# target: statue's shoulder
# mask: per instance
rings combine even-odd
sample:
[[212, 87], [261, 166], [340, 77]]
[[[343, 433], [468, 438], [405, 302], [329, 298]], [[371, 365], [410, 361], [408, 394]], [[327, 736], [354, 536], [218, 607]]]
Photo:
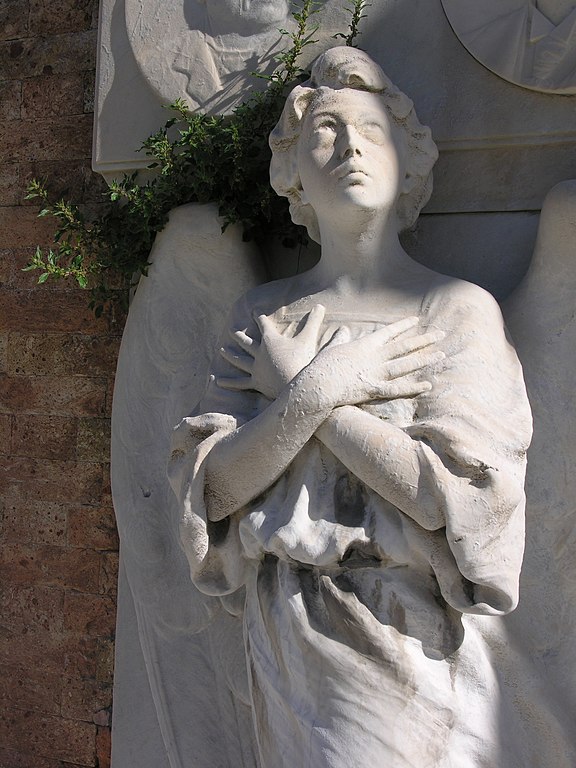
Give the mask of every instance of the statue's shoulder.
[[463, 318], [474, 319], [496, 320], [502, 324], [502, 315], [496, 299], [487, 291], [478, 285], [459, 278], [442, 275], [438, 275], [431, 283], [425, 298], [425, 304], [428, 312]]

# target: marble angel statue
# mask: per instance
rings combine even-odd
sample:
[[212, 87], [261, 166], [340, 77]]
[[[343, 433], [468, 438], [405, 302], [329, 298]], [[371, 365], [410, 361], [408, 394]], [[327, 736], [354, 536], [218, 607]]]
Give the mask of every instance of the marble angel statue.
[[[136, 294], [123, 344], [115, 400], [113, 439], [113, 486], [122, 544], [121, 611], [113, 768], [198, 768], [204, 766], [280, 768], [543, 768], [550, 753], [545, 733], [559, 737], [552, 764], [564, 768], [572, 765], [560, 709], [536, 682], [558, 643], [551, 629], [536, 652], [522, 630], [542, 612], [537, 596], [561, 574], [569, 585], [568, 555], [559, 555], [553, 573], [529, 563], [528, 610], [516, 625], [505, 623], [517, 604], [524, 543], [526, 452], [531, 438], [531, 417], [521, 368], [495, 300], [479, 286], [434, 272], [412, 261], [399, 244], [398, 233], [413, 224], [431, 192], [431, 170], [437, 154], [428, 129], [419, 124], [412, 104], [364, 52], [339, 46], [318, 57], [309, 80], [293, 90], [271, 139], [273, 187], [290, 200], [292, 216], [321, 244], [322, 257], [314, 269], [286, 280], [261, 285], [254, 255], [232, 229], [221, 235], [214, 210], [190, 205], [175, 211], [153, 254], [153, 267]], [[535, 371], [546, 366], [547, 341], [529, 357]], [[509, 317], [522, 327], [522, 302], [508, 305]], [[538, 268], [529, 287], [546, 284], [546, 269]], [[251, 289], [232, 306], [223, 328], [223, 309], [245, 288]], [[574, 213], [576, 192], [563, 205]], [[539, 250], [550, 247], [545, 230]], [[194, 237], [194, 261], [186, 241]], [[568, 234], [558, 253], [568, 253]]]
[[520, 367], [493, 297], [474, 285], [433, 272], [411, 260], [398, 243], [399, 230], [411, 226], [430, 193], [430, 172], [437, 155], [428, 130], [420, 125], [408, 98], [396, 90], [366, 54], [339, 46], [319, 57], [308, 82], [293, 90], [271, 139], [273, 187], [290, 200], [292, 214], [323, 247], [319, 265], [302, 275], [255, 288], [237, 302], [229, 318], [221, 353], [212, 366], [210, 383], [193, 416], [183, 420], [174, 437], [170, 474], [182, 507], [181, 535], [195, 585], [243, 617], [251, 702], [261, 765], [271, 767], [495, 765], [485, 741], [495, 679], [479, 634], [463, 615], [503, 615], [516, 607], [524, 537], [524, 472], [532, 422]]

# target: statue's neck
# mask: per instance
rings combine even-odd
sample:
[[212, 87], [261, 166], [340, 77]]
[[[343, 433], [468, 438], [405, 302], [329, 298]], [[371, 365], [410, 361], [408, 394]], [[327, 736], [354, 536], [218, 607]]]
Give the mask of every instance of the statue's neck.
[[376, 226], [365, 228], [359, 232], [351, 228], [330, 228], [324, 232], [321, 226], [322, 255], [319, 264], [314, 268], [316, 279], [324, 286], [344, 281], [351, 285], [355, 285], [361, 291], [365, 285], [374, 285], [385, 281], [411, 260], [399, 243], [397, 226]]

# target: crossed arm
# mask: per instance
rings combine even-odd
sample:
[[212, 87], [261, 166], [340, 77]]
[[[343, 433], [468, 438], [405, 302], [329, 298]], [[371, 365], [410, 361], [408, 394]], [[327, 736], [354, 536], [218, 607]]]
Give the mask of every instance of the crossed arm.
[[216, 381], [219, 386], [236, 390], [251, 389], [263, 393], [271, 402], [259, 415], [223, 438], [210, 452], [206, 472], [208, 516], [215, 521], [227, 517], [262, 492], [278, 479], [309, 439], [315, 435], [358, 477], [375, 491], [402, 509], [425, 528], [438, 528], [444, 524], [441, 511], [435, 504], [423, 505], [416, 497], [422, 484], [420, 453], [423, 448], [400, 429], [354, 406], [373, 400], [414, 397], [430, 388], [430, 383], [424, 379], [424, 370], [445, 356], [434, 347], [443, 335], [435, 331], [417, 334], [408, 339], [399, 339], [404, 332], [417, 326], [418, 318], [407, 318], [353, 341], [345, 328], [339, 329], [329, 343], [316, 354], [324, 308], [318, 304], [311, 312], [302, 330], [292, 338], [278, 332], [272, 320], [264, 316], [257, 318], [262, 337], [259, 344], [241, 331], [234, 334], [238, 352], [221, 351], [223, 355], [242, 375]]

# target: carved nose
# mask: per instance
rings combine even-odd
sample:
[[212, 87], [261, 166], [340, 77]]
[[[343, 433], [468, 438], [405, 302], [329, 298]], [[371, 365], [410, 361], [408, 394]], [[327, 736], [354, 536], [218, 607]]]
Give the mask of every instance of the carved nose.
[[343, 160], [353, 156], [362, 156], [361, 141], [360, 143], [358, 133], [350, 126], [346, 126], [346, 128], [342, 135], [341, 142], [341, 156]]

